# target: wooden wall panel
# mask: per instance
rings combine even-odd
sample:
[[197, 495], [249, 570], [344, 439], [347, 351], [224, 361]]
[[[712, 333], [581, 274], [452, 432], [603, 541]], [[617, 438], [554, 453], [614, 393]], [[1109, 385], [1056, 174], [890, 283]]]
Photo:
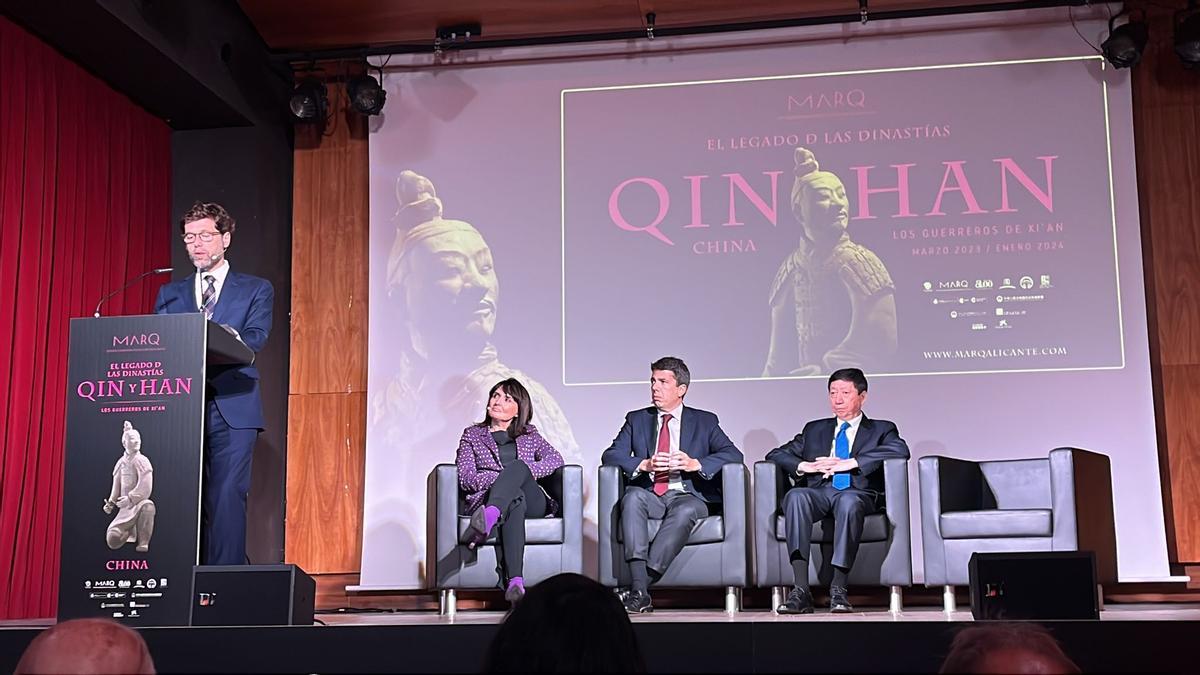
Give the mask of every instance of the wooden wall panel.
[[365, 391], [351, 393], [294, 395], [290, 397], [287, 499], [287, 529], [285, 560], [298, 564], [311, 574], [358, 572], [360, 568], [366, 405]]
[[1200, 82], [1195, 73], [1184, 70], [1172, 48], [1171, 8], [1141, 0], [1128, 4], [1144, 9], [1149, 19], [1151, 40], [1133, 74], [1134, 115], [1151, 349], [1156, 388], [1155, 397], [1160, 446], [1160, 463], [1166, 473], [1163, 483], [1171, 562], [1184, 564], [1200, 562], [1200, 462], [1200, 437], [1191, 418], [1200, 405], [1200, 244], [1196, 230], [1200, 223]]
[[1186, 73], [1190, 82], [1172, 82], [1172, 70], [1185, 74], [1165, 40], [1143, 64], [1149, 67], [1146, 73], [1139, 72], [1135, 80], [1137, 145], [1143, 222], [1148, 230], [1151, 261], [1161, 364], [1200, 364], [1200, 260], [1200, 241], [1196, 228], [1200, 215], [1200, 142], [1200, 88], [1193, 73]]
[[1195, 411], [1200, 410], [1200, 365], [1163, 365], [1162, 370], [1162, 395], [1165, 429], [1159, 431], [1164, 435], [1168, 449], [1168, 466], [1170, 482], [1170, 502], [1177, 556], [1173, 560], [1184, 563], [1200, 562], [1200, 501], [1197, 497], [1197, 483], [1200, 479], [1200, 427], [1194, 423]]
[[362, 116], [347, 113], [339, 84], [328, 88], [333, 115], [325, 127], [297, 125], [293, 184], [292, 309], [285, 559], [314, 574], [358, 572], [360, 556], [366, 408], [368, 209], [368, 166], [366, 122]]
[[[366, 127], [362, 117], [338, 109], [323, 133], [318, 126], [297, 126], [294, 177], [290, 394], [366, 391], [368, 211], [369, 176]], [[332, 85], [329, 89], [329, 100], [340, 108], [345, 100]]]

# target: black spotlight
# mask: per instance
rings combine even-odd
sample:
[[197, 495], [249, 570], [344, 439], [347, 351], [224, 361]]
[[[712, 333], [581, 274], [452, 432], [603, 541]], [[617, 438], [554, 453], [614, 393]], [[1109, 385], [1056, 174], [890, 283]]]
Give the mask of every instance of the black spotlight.
[[1109, 36], [1101, 45], [1102, 52], [1107, 60], [1116, 68], [1128, 68], [1138, 63], [1141, 57], [1149, 38], [1149, 31], [1143, 15], [1141, 19], [1136, 19], [1130, 14], [1126, 23], [1114, 29], [1114, 22], [1120, 17], [1127, 14], [1128, 10], [1123, 10], [1109, 19]]
[[314, 78], [305, 78], [296, 84], [289, 101], [290, 113], [295, 121], [303, 123], [319, 123], [325, 120], [328, 105], [327, 93], [324, 84]]
[[386, 99], [386, 92], [375, 78], [367, 74], [351, 78], [347, 83], [347, 91], [352, 107], [361, 114], [368, 115], [378, 115], [384, 106]]
[[1198, 9], [1196, 0], [1189, 0], [1187, 9], [1176, 12], [1174, 23], [1174, 47], [1177, 54], [1186, 68], [1194, 68], [1200, 65], [1200, 9]]

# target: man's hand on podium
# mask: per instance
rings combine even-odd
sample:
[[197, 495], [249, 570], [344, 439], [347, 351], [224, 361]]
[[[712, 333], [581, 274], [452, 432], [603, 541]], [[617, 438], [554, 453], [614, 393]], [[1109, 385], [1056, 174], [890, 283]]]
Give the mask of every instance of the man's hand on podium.
[[238, 331], [231, 326], [227, 324], [218, 324], [234, 337], [244, 344], [242, 340]]

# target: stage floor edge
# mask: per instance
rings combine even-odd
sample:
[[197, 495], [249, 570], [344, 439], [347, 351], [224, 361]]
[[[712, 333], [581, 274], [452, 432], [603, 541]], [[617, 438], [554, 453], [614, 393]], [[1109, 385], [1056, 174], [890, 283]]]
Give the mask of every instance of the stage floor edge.
[[[934, 609], [916, 609], [894, 617], [883, 610], [832, 617], [823, 613], [799, 617], [781, 617], [761, 611], [730, 615], [714, 611], [675, 610], [634, 617], [634, 626], [649, 672], [936, 672], [956, 631], [971, 624], [969, 611], [947, 616]], [[504, 614], [497, 612], [460, 612], [452, 618], [414, 612], [390, 614], [317, 615], [329, 625], [281, 627], [190, 627], [141, 629], [160, 672], [198, 673], [202, 672], [239, 673], [480, 672], [486, 649]], [[1108, 608], [1100, 621], [1043, 621], [1084, 672], [1191, 672], [1195, 668], [1194, 642], [1200, 631], [1200, 606], [1155, 604]], [[0, 629], [0, 672], [11, 672], [24, 648], [43, 627], [5, 624]]]

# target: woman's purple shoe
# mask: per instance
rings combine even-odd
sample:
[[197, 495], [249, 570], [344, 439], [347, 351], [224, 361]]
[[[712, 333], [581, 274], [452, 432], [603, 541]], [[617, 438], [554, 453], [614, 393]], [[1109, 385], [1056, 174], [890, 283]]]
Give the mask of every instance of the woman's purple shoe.
[[515, 604], [525, 596], [525, 589], [522, 577], [514, 577], [509, 581], [505, 595], [505, 599], [509, 602]]
[[469, 549], [473, 549], [482, 544], [488, 539], [494, 526], [499, 521], [500, 511], [496, 506], [486, 505], [476, 510], [472, 515], [470, 521], [470, 532], [466, 543]]

